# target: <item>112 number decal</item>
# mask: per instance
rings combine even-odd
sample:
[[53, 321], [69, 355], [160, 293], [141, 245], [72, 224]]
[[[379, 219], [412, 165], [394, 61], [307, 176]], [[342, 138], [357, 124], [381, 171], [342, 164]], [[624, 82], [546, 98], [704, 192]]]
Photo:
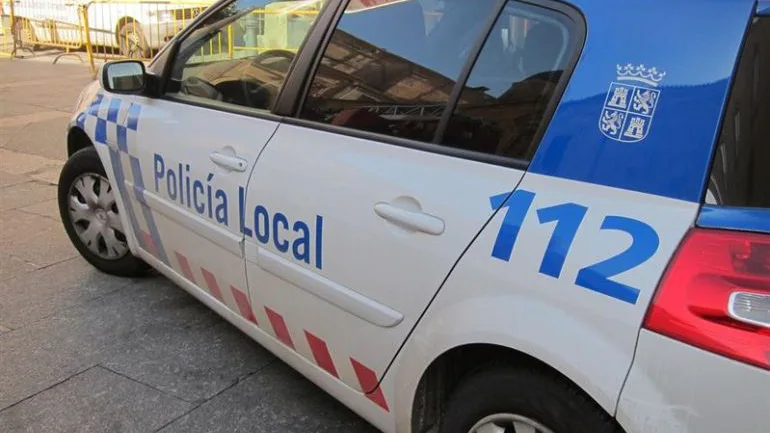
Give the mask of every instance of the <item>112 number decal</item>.
[[[641, 291], [637, 288], [611, 280], [612, 277], [641, 265], [652, 257], [659, 247], [659, 236], [651, 226], [638, 220], [622, 216], [608, 215], [603, 221], [599, 230], [612, 230], [624, 232], [631, 236], [633, 242], [625, 251], [597, 263], [583, 267], [578, 271], [574, 284], [631, 304], [637, 303]], [[587, 212], [588, 207], [573, 203], [564, 203], [536, 209], [539, 224], [556, 223], [539, 269], [539, 273], [559, 279], [571, 246]], [[503, 206], [505, 215], [492, 250], [492, 257], [505, 261], [510, 261], [514, 246], [525, 218], [530, 211], [536, 194], [526, 190], [517, 190], [512, 193], [505, 193], [490, 197], [490, 204], [493, 210]]]

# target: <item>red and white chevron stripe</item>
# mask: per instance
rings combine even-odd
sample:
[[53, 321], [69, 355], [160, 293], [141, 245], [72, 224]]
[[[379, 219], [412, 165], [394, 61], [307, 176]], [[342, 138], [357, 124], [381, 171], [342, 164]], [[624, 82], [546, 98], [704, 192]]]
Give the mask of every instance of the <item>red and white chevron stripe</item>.
[[[236, 307], [241, 316], [250, 322], [272, 333], [278, 341], [295, 351], [297, 350], [287, 323], [282, 314], [267, 306], [262, 306], [269, 324], [260, 324], [257, 320], [251, 305], [245, 292], [230, 284], [231, 295], [236, 305], [230, 307]], [[371, 369], [352, 357], [348, 357], [348, 361], [359, 383], [361, 390], [374, 390], [364, 395], [371, 401], [387, 412], [389, 408], [385, 397], [379, 385], [378, 375]], [[216, 276], [205, 268], [199, 267], [200, 273], [203, 277], [205, 285], [197, 283], [193, 268], [186, 257], [176, 250], [175, 255], [178, 266], [177, 270], [188, 280], [197, 286], [207, 290], [215, 298], [221, 302], [226, 304], [221, 287]], [[341, 380], [338, 369], [331, 352], [325, 340], [308, 330], [303, 329], [303, 334], [312, 353], [313, 359], [317, 365], [338, 380]], [[148, 234], [145, 238], [150, 238]]]

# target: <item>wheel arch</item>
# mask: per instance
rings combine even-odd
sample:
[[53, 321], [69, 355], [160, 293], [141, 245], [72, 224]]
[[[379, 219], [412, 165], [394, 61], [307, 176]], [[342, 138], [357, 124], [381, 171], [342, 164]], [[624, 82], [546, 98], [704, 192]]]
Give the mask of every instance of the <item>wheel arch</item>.
[[496, 367], [526, 368], [543, 372], [562, 380], [600, 408], [602, 407], [578, 384], [549, 364], [526, 353], [503, 345], [488, 343], [468, 343], [449, 348], [432, 360], [420, 377], [411, 403], [411, 424], [410, 429], [412, 433], [422, 433], [430, 431], [438, 425], [442, 417], [443, 410], [453, 392], [462, 381], [477, 372]]
[[[412, 414], [420, 415], [419, 409], [421, 394], [428, 387], [427, 395], [436, 393], [431, 386], [440, 386], [439, 391], [450, 389], [452, 384], [437, 385], [433, 376], [447, 360], [453, 361], [459, 352], [470, 359], [496, 360], [516, 364], [534, 365], [546, 371], [555, 371], [570, 384], [609, 415], [614, 417], [619, 396], [633, 360], [626, 351], [613, 345], [617, 340], [597, 330], [593, 316], [567, 311], [558, 303], [539, 300], [520, 290], [468, 289], [479, 283], [478, 272], [470, 272], [466, 275], [461, 271], [450, 279], [409, 336], [391, 366], [392, 371], [385, 374], [382, 384], [385, 393], [392, 401], [396, 431], [422, 433], [412, 429]], [[455, 367], [451, 374], [455, 378], [469, 371]], [[461, 366], [468, 366], [467, 362], [458, 361]], [[421, 416], [429, 420], [430, 413]]]
[[93, 147], [93, 142], [84, 130], [74, 125], [68, 132], [67, 137], [67, 156], [70, 157], [76, 152], [84, 148]]
[[[116, 189], [115, 193], [117, 201], [117, 205], [121, 216], [130, 251], [134, 254], [138, 254], [139, 245], [137, 235], [134, 228], [129, 219], [127, 207], [132, 205], [128, 202], [130, 198], [124, 188], [117, 185], [118, 179], [115, 172], [115, 161], [112, 160], [111, 152], [109, 146], [100, 144], [95, 144], [91, 137], [80, 126], [72, 125], [67, 133], [67, 157], [68, 159], [77, 152], [89, 148], [94, 149], [98, 156], [105, 171], [106, 176]], [[116, 165], [121, 165], [118, 161]]]

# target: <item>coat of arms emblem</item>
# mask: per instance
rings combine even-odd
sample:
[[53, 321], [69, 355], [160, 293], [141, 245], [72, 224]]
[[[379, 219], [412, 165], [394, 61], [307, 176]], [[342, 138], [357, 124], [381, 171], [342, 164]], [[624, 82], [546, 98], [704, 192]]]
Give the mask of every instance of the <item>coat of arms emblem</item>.
[[617, 141], [629, 143], [642, 141], [646, 138], [650, 130], [655, 112], [660, 99], [661, 92], [658, 86], [667, 74], [654, 67], [648, 69], [643, 65], [628, 65], [617, 65], [617, 81], [612, 82], [607, 96], [604, 105], [599, 123], [600, 130], [607, 137]]

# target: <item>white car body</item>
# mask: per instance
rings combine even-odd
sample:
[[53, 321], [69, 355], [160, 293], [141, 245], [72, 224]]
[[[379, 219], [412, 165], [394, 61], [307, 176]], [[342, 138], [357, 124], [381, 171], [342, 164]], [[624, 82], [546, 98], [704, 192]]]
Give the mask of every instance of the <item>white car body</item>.
[[[685, 236], [696, 226], [703, 203], [698, 199], [669, 196], [615, 180], [602, 182], [548, 174], [548, 163], [522, 168], [480, 162], [321, 128], [315, 129], [276, 115], [253, 116], [160, 98], [111, 94], [95, 83], [84, 90], [70, 125], [87, 133], [119, 195], [118, 203], [130, 250], [382, 431], [404, 433], [412, 431], [418, 389], [428, 370], [446, 354], [479, 346], [500, 348], [544, 364], [575, 385], [629, 433], [762, 433], [770, 428], [770, 371], [699, 349], [642, 328], [663, 275]], [[635, 240], [630, 230], [611, 226], [608, 220], [641, 223], [658, 236], [645, 259], [606, 280], [627, 292], [604, 293], [577, 283], [588, 268], [628, 251]], [[568, 254], [549, 256], [553, 234], [562, 220], [545, 213], [556, 208], [582, 211]], [[510, 195], [531, 200], [505, 259], [497, 253], [508, 215], [500, 203]], [[584, 85], [595, 79], [596, 71], [578, 65], [561, 101], [586, 101]], [[733, 25], [747, 17], [744, 10], [717, 17], [726, 9], [712, 2], [700, 9], [702, 19]], [[576, 1], [588, 17], [596, 16], [610, 1]], [[601, 64], [606, 53], [588, 49], [578, 64]], [[601, 146], [625, 146], [623, 152], [654, 152], [637, 145], [604, 141]], [[665, 0], [654, 0], [648, 6], [658, 18], [667, 13]], [[578, 160], [586, 149], [574, 142], [563, 154]], [[552, 125], [569, 124], [570, 112], [558, 108]], [[593, 23], [598, 34], [610, 33], [621, 23]], [[741, 41], [744, 29], [736, 25], [728, 36]], [[616, 162], [631, 173], [634, 165], [620, 157]], [[558, 132], [550, 128], [544, 140], [558, 141]], [[646, 23], [624, 23], [640, 31]], [[413, 225], [392, 223], [403, 217]], [[723, 48], [736, 58], [736, 47]]]

